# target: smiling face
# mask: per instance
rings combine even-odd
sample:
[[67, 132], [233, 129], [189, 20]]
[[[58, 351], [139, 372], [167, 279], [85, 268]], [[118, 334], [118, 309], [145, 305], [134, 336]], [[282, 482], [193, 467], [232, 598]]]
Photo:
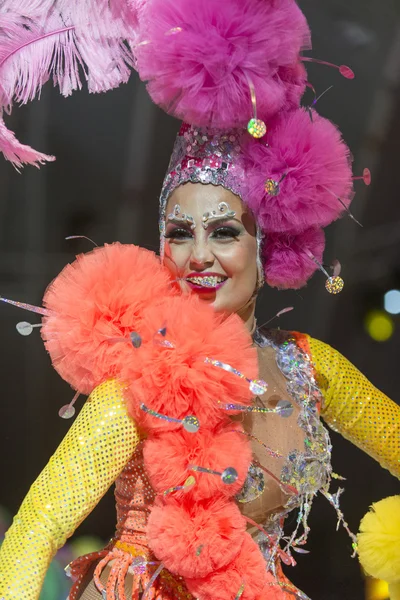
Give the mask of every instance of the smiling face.
[[255, 221], [238, 196], [220, 186], [206, 185], [198, 183], [187, 183], [176, 188], [169, 198], [166, 211], [165, 250], [165, 264], [179, 281], [183, 291], [198, 294], [201, 299], [212, 304], [215, 310], [230, 313], [238, 313], [243, 319], [248, 317], [241, 312], [247, 311], [257, 285], [257, 242]]

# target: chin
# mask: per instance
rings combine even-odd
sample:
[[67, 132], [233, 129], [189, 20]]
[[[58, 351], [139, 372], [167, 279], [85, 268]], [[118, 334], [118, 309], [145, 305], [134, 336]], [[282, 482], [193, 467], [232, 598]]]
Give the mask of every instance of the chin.
[[179, 283], [183, 294], [192, 294], [197, 296], [200, 300], [200, 301], [211, 305], [216, 312], [221, 312], [228, 314], [228, 315], [236, 312], [235, 308], [231, 306], [226, 296], [226, 290], [223, 290], [225, 294], [221, 294], [222, 290], [214, 292], [210, 291], [209, 293], [198, 293], [190, 288], [185, 283]]
[[232, 314], [236, 312], [235, 308], [231, 306], [228, 302], [224, 302], [224, 298], [218, 298], [218, 294], [214, 299], [209, 300], [210, 304], [211, 304], [216, 312], [219, 312], [224, 313], [228, 315]]

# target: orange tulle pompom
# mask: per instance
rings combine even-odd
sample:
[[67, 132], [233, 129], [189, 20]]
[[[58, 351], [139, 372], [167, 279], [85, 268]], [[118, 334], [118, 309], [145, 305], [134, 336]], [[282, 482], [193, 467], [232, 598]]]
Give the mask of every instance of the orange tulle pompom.
[[[240, 433], [244, 429], [237, 423], [231, 422], [214, 430], [200, 429], [196, 435], [183, 431], [161, 433], [148, 439], [144, 447], [144, 455], [145, 467], [154, 490], [160, 494], [170, 489], [174, 495], [178, 496], [186, 495], [196, 501], [220, 496], [229, 498], [237, 494], [243, 487], [251, 460], [251, 448], [246, 437]], [[231, 466], [238, 472], [238, 478], [234, 483], [226, 485], [218, 475], [191, 470], [191, 466], [200, 466], [220, 473]], [[183, 485], [191, 475], [195, 483], [188, 488]], [[183, 490], [174, 490], [177, 486], [183, 486]]]
[[[241, 546], [235, 559], [227, 566], [211, 573], [207, 577], [199, 578], [187, 578], [186, 583], [189, 590], [195, 597], [204, 600], [233, 600], [243, 586], [243, 594], [240, 596], [241, 600], [254, 600], [263, 590], [267, 582], [267, 574], [265, 561], [260, 551], [258, 546], [248, 533], [245, 533], [241, 541]], [[272, 594], [270, 598], [275, 598]]]
[[230, 365], [251, 379], [256, 378], [258, 368], [256, 350], [251, 347], [252, 340], [239, 317], [232, 315], [228, 317], [214, 312], [211, 307], [194, 296], [182, 296], [174, 298], [168, 298], [156, 304], [149, 305], [144, 311], [141, 332], [147, 343], [142, 348], [142, 378], [131, 377], [131, 366], [136, 367], [132, 362], [127, 362], [122, 371], [123, 380], [130, 382], [129, 392], [131, 400], [132, 415], [145, 427], [157, 431], [178, 430], [179, 424], [156, 418], [137, 409], [141, 402], [154, 411], [180, 420], [189, 415], [197, 416], [201, 424], [211, 428], [221, 421], [221, 415], [227, 403], [250, 404], [252, 397], [248, 381], [224, 369], [206, 363], [206, 358], [216, 359]]
[[185, 577], [206, 577], [212, 572], [223, 567], [232, 561], [240, 551], [241, 546], [246, 527], [246, 522], [235, 503], [224, 499], [210, 500], [194, 504], [188, 499], [181, 502], [170, 499], [159, 499], [151, 512], [148, 523], [148, 531], [150, 546], [155, 554], [172, 573], [179, 574]]
[[56, 371], [79, 392], [87, 394], [108, 378], [116, 377], [123, 382], [128, 411], [145, 432], [144, 453], [146, 469], [157, 495], [149, 516], [147, 532], [148, 543], [156, 558], [173, 573], [185, 578], [195, 596], [207, 600], [232, 600], [245, 582], [242, 600], [252, 600], [264, 592], [267, 576], [264, 559], [256, 544], [246, 532], [246, 522], [233, 498], [243, 486], [251, 459], [251, 448], [240, 424], [231, 422], [230, 416], [240, 411], [234, 405], [251, 405], [253, 393], [250, 383], [258, 377], [257, 353], [240, 317], [216, 314], [212, 307], [195, 296], [182, 296], [168, 271], [154, 254], [134, 246], [115, 243], [78, 257], [74, 263], [67, 266], [46, 291], [44, 305], [50, 314], [44, 318], [42, 334]]
[[[47, 289], [43, 302], [52, 315], [43, 319], [42, 336], [55, 368], [63, 378], [81, 393], [90, 394], [97, 385], [119, 373], [118, 365], [129, 359], [132, 365], [136, 364], [137, 351], [131, 343], [130, 334], [140, 329], [141, 316], [145, 307], [155, 298], [174, 295], [173, 285], [168, 273], [154, 253], [135, 246], [116, 243], [98, 248], [87, 254], [78, 256], [74, 263], [67, 265]], [[131, 377], [138, 375], [131, 368]]]

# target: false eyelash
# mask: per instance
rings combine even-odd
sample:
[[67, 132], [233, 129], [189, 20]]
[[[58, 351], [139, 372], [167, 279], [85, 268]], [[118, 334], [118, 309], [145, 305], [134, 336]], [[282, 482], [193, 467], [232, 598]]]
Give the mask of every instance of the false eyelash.
[[[179, 228], [181, 229], [175, 229], [170, 232], [169, 233], [164, 235], [165, 239], [183, 239], [186, 237], [192, 237], [192, 234], [188, 230]], [[180, 233], [185, 234], [181, 236], [180, 236], [176, 234], [181, 234]]]
[[[229, 234], [233, 237], [237, 237], [240, 233], [241, 232], [232, 227], [221, 227], [214, 230], [212, 235], [215, 237], [217, 233], [217, 235], [222, 232], [228, 233]], [[223, 235], [222, 237], [229, 237], [224, 235]]]

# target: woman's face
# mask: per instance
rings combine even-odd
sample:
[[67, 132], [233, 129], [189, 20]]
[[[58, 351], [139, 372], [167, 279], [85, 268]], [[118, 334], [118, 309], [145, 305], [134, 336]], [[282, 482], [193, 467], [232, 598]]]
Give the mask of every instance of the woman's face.
[[165, 249], [165, 264], [179, 281], [183, 291], [198, 294], [201, 300], [212, 304], [215, 310], [231, 313], [240, 313], [252, 296], [257, 286], [257, 245], [255, 221], [238, 196], [220, 186], [187, 183], [175, 189], [169, 199], [166, 212]]

